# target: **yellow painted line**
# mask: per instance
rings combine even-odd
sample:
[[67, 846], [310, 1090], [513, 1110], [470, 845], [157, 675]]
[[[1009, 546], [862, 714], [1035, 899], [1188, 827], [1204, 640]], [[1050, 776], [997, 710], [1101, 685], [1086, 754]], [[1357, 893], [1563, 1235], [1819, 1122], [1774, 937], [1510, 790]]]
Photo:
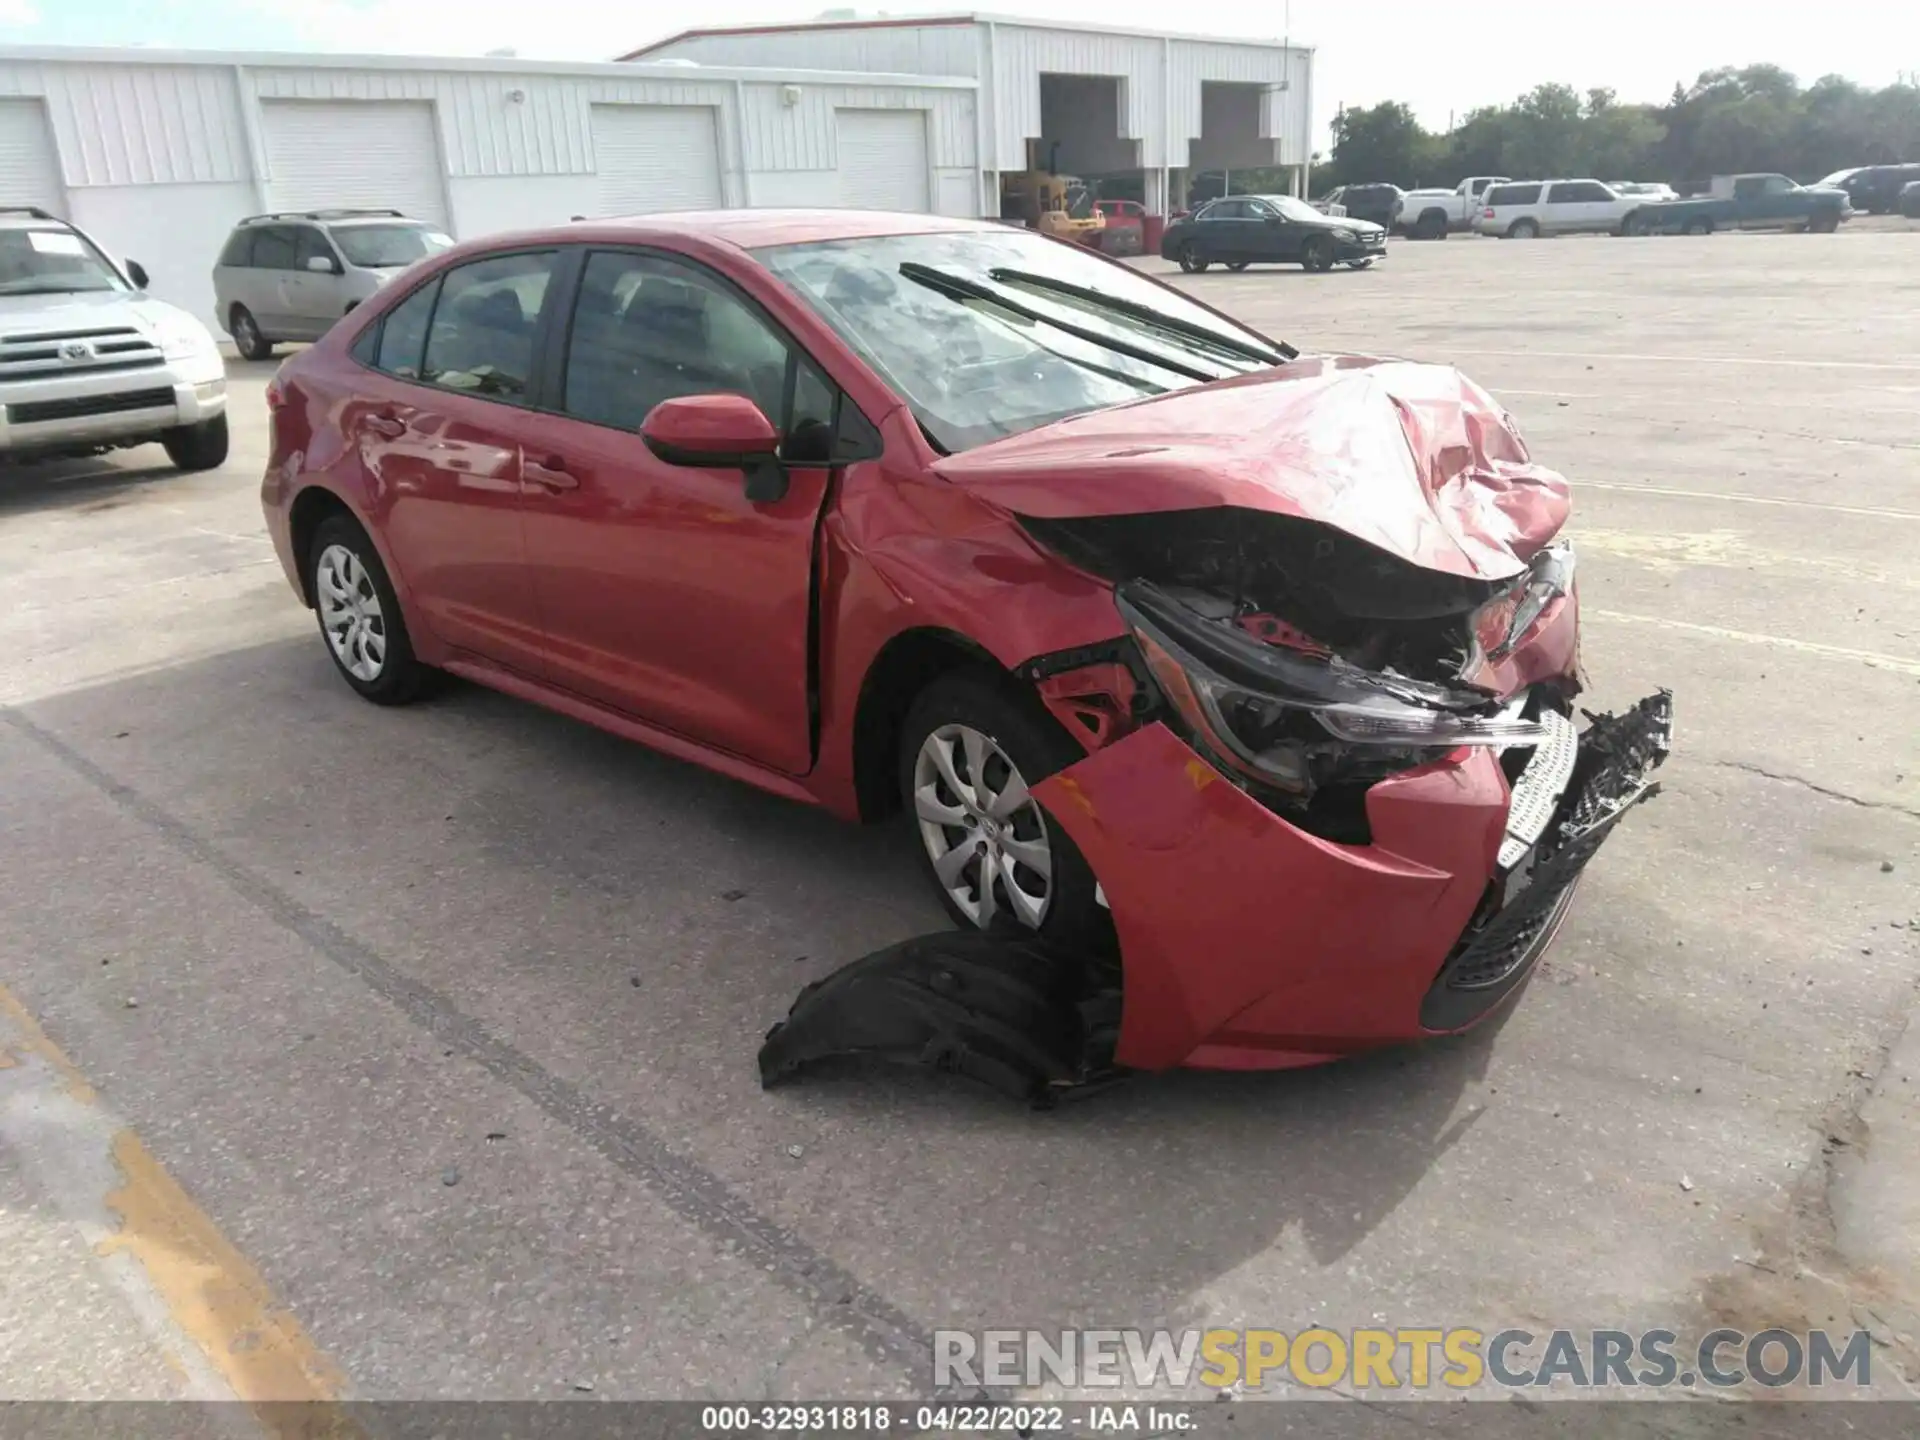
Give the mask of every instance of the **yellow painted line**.
[[[267, 1281], [171, 1176], [132, 1130], [123, 1128], [114, 1133], [110, 1153], [121, 1183], [105, 1197], [106, 1208], [118, 1221], [117, 1230], [94, 1247], [102, 1257], [123, 1254], [135, 1261], [175, 1327], [198, 1349], [239, 1400], [247, 1403], [265, 1431], [284, 1440], [364, 1440], [364, 1431], [342, 1409], [346, 1377], [274, 1294]], [[0, 985], [0, 1011], [14, 1023], [25, 1045], [48, 1064], [74, 1099], [97, 1106], [98, 1094], [16, 998]]]
[[1640, 624], [1698, 634], [1721, 640], [1772, 647], [1828, 658], [1862, 663], [1872, 667], [1920, 677], [1920, 659], [1916, 659], [1760, 633], [1654, 616], [1583, 607], [1582, 615], [1609, 621]]
[[63, 1087], [74, 1100], [90, 1106], [97, 1103], [97, 1093], [80, 1072], [41, 1028], [33, 1016], [4, 986], [0, 984], [0, 1013], [13, 1023], [27, 1048], [42, 1059], [60, 1077]]
[[1890, 508], [1846, 505], [1790, 498], [1759, 496], [1582, 479], [1576, 483], [1576, 490], [1594, 489], [1643, 495], [1769, 506], [1804, 508], [1880, 518], [1920, 520], [1920, 513]]

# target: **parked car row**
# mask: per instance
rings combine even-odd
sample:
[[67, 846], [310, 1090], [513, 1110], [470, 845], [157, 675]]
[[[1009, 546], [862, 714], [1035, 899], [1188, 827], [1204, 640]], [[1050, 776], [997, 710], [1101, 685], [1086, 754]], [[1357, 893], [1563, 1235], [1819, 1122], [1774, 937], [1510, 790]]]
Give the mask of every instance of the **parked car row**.
[[1482, 235], [1519, 239], [1576, 233], [1635, 234], [1704, 234], [1727, 229], [1772, 229], [1832, 232], [1851, 212], [1844, 190], [1800, 186], [1784, 175], [1758, 174], [1716, 178], [1709, 196], [1681, 199], [1665, 186], [1616, 186], [1585, 178], [1502, 183], [1488, 187], [1476, 226]]
[[1890, 214], [1900, 210], [1900, 201], [1906, 186], [1920, 181], [1920, 162], [1858, 167], [1836, 172], [1817, 182], [1821, 188], [1836, 188], [1846, 192], [1853, 208], [1867, 214]]

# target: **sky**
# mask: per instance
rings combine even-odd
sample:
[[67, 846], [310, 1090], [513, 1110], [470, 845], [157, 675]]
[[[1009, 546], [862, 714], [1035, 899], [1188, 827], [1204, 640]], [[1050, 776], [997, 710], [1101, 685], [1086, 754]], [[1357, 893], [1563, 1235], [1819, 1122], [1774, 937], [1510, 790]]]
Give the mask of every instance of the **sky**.
[[[1264, 0], [1258, 5], [1207, 0], [1175, 7], [1146, 0], [1007, 0], [997, 13], [1226, 36], [1292, 39], [1318, 47], [1314, 87], [1319, 149], [1336, 106], [1405, 99], [1429, 127], [1440, 130], [1475, 106], [1508, 101], [1539, 82], [1562, 81], [1578, 88], [1611, 87], [1622, 100], [1662, 102], [1676, 84], [1714, 66], [1778, 63], [1807, 81], [1834, 72], [1877, 87], [1920, 70], [1920, 3], [1904, 0], [1831, 0], [1819, 5], [1771, 0], [1428, 0]], [[0, 0], [0, 43], [460, 55], [510, 49], [530, 59], [610, 59], [685, 26], [806, 19], [854, 0], [709, 0], [697, 7], [619, 5], [610, 0]], [[858, 5], [861, 15], [953, 12], [935, 0], [893, 0], [880, 6]]]

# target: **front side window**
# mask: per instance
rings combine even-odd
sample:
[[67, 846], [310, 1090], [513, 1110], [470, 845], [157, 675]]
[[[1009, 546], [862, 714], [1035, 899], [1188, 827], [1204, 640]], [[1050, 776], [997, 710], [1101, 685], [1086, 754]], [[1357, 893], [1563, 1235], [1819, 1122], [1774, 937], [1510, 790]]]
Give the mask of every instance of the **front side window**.
[[297, 243], [295, 269], [309, 270], [313, 259], [326, 259], [331, 267], [335, 257], [325, 238], [318, 229], [311, 227], [301, 227], [296, 231]]
[[0, 295], [54, 294], [99, 291], [125, 291], [128, 287], [113, 267], [79, 232], [56, 228], [0, 229]]
[[789, 286], [906, 401], [935, 444], [951, 452], [1087, 411], [1284, 363], [1286, 350], [1124, 267], [1026, 231], [994, 230], [879, 237], [774, 246], [756, 250], [756, 257]]
[[498, 256], [461, 265], [444, 274], [426, 342], [419, 378], [437, 386], [501, 399], [522, 400], [530, 384], [534, 365], [536, 327], [557, 256], [554, 251]]
[[629, 252], [592, 253], [583, 272], [569, 340], [563, 404], [568, 414], [595, 423], [634, 432], [654, 407], [665, 399], [712, 393], [747, 395], [777, 425], [783, 421], [790, 346], [761, 316], [715, 278], [691, 266], [662, 256]]
[[1295, 197], [1287, 196], [1273, 196], [1256, 203], [1256, 208], [1265, 214], [1276, 214], [1284, 218], [1300, 222], [1316, 222], [1324, 218], [1307, 203]]

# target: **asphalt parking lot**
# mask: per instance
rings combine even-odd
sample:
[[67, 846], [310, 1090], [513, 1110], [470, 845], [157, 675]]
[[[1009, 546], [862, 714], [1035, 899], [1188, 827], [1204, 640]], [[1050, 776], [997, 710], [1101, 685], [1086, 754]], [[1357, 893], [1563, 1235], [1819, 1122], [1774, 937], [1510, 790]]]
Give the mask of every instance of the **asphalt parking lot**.
[[[1917, 1377], [1920, 1036], [1903, 1046], [1920, 966], [1920, 236], [1891, 226], [1825, 235], [1402, 245], [1375, 271], [1180, 276], [1191, 292], [1301, 346], [1454, 361], [1510, 404], [1539, 458], [1571, 475], [1593, 708], [1673, 688], [1680, 731], [1662, 795], [1632, 817], [1596, 862], [1559, 944], [1504, 1020], [1465, 1038], [1302, 1073], [1152, 1077], [1040, 1116], [928, 1074], [842, 1068], [763, 1094], [753, 1051], [803, 983], [878, 945], [943, 923], [896, 832], [859, 830], [470, 686], [403, 712], [368, 707], [342, 685], [268, 549], [258, 508], [269, 365], [231, 365], [236, 447], [222, 471], [183, 478], [151, 451], [0, 478], [0, 981], [92, 1090], [242, 1258], [322, 1390], [373, 1398], [842, 1398], [925, 1391], [925, 1339], [935, 1327], [1402, 1325], [1873, 1328], [1888, 1364]], [[66, 1233], [72, 1209], [0, 1133], [0, 1370], [8, 1395], [182, 1394], [179, 1367], [148, 1364], [149, 1329], [120, 1343]], [[222, 1317], [172, 1315], [189, 1340], [221, 1333]]]

